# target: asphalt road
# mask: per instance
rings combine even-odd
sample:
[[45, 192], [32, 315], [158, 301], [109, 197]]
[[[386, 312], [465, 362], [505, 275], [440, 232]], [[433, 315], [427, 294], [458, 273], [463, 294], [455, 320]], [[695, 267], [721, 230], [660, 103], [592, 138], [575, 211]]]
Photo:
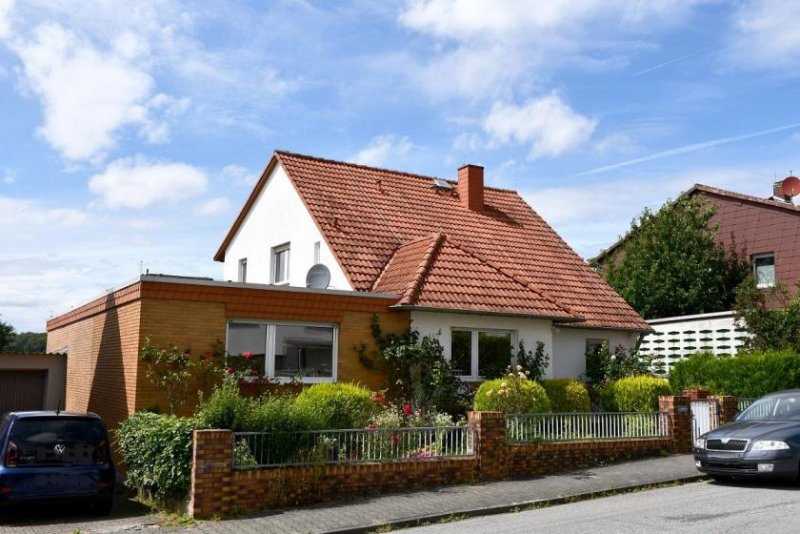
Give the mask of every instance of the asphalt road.
[[703, 482], [627, 494], [514, 513], [461, 520], [404, 530], [404, 534], [423, 533], [483, 534], [522, 533], [570, 534], [575, 533], [607, 534], [614, 533], [696, 533], [708, 534], [800, 532], [800, 486], [740, 482], [732, 483]]

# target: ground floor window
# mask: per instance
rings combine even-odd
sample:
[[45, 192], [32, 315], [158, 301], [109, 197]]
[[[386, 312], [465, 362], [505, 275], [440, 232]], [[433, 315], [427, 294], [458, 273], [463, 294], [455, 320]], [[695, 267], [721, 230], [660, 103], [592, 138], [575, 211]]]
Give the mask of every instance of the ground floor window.
[[455, 373], [463, 378], [477, 380], [489, 376], [497, 376], [503, 373], [511, 361], [514, 332], [497, 330], [459, 329], [452, 329], [451, 334], [451, 365]]
[[227, 347], [229, 365], [236, 370], [254, 370], [267, 377], [290, 379], [296, 377], [306, 382], [334, 381], [337, 357], [337, 329], [336, 325], [247, 321], [242, 320], [228, 322]]

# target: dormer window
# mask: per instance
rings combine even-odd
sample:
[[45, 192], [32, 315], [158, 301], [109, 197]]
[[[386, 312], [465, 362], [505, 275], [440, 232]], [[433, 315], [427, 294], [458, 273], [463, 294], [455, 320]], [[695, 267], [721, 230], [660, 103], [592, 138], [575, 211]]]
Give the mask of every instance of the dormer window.
[[238, 281], [244, 283], [247, 281], [247, 258], [240, 258], [238, 265]]
[[755, 280], [758, 288], [767, 288], [775, 285], [775, 266], [774, 253], [770, 252], [770, 253], [759, 254], [752, 256]]
[[290, 244], [286, 243], [272, 248], [272, 284], [289, 284], [289, 264]]

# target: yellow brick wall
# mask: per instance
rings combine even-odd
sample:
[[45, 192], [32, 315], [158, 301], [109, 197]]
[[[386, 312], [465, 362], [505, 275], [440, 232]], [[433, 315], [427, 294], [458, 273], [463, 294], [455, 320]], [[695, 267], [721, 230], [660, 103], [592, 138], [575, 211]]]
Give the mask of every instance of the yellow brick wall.
[[137, 369], [139, 338], [140, 302], [136, 301], [117, 307], [110, 307], [101, 313], [84, 318], [49, 331], [47, 341], [47, 351], [67, 349], [68, 354], [66, 360], [66, 396], [64, 408], [69, 411], [83, 412], [88, 411], [95, 412], [103, 418], [109, 427], [114, 427], [134, 410], [136, 401]]

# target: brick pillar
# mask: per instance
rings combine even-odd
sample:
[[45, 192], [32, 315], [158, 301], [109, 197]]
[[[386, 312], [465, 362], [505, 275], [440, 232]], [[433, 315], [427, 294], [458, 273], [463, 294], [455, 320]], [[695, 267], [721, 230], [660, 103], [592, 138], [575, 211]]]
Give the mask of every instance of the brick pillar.
[[738, 397], [734, 396], [715, 396], [709, 398], [716, 401], [716, 405], [718, 421], [720, 425], [732, 422], [738, 414]]
[[671, 452], [678, 453], [691, 451], [693, 446], [692, 439], [692, 418], [690, 400], [688, 397], [678, 396], [659, 396], [659, 411], [663, 413], [667, 413], [669, 417], [669, 428], [672, 439], [672, 448]]
[[468, 416], [468, 423], [475, 428], [475, 450], [478, 466], [478, 478], [482, 480], [497, 480], [505, 478], [507, 474], [506, 460], [507, 456], [506, 433], [506, 421], [505, 414], [501, 412], [477, 412], [469, 411]]
[[225, 514], [231, 511], [233, 496], [230, 492], [232, 481], [232, 455], [233, 433], [229, 430], [196, 430], [193, 434], [193, 459], [191, 475], [189, 514], [194, 518], [205, 519]]

